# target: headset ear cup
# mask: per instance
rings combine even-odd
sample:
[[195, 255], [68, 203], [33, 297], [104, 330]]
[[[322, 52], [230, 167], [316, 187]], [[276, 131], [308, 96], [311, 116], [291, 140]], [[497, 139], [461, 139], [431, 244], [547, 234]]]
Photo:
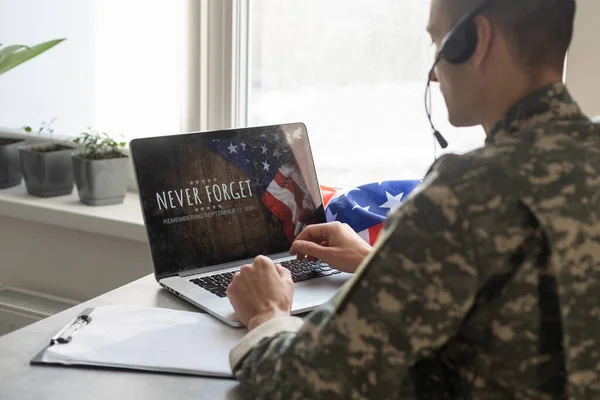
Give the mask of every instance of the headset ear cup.
[[476, 23], [472, 20], [466, 24], [465, 28], [466, 34], [464, 58], [461, 62], [465, 62], [469, 60], [474, 54], [476, 50], [478, 42], [478, 38], [477, 27]]
[[464, 25], [452, 32], [451, 36], [446, 43], [442, 52], [443, 57], [449, 64], [461, 64], [469, 60], [473, 55], [477, 46], [478, 41], [476, 24], [472, 21], [468, 21]]

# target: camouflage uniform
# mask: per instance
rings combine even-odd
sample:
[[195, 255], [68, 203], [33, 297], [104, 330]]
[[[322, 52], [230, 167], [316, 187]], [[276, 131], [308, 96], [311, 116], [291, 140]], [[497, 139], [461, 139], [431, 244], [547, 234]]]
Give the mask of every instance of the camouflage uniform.
[[289, 317], [272, 320], [252, 331], [231, 354], [232, 369], [250, 397], [269, 399], [466, 399], [600, 399], [600, 152], [600, 127], [589, 122], [561, 82], [539, 89], [514, 107], [489, 133], [484, 147], [465, 155], [445, 155], [434, 164], [423, 183], [389, 219], [372, 253], [362, 264], [351, 282], [329, 303], [312, 312], [305, 320]]

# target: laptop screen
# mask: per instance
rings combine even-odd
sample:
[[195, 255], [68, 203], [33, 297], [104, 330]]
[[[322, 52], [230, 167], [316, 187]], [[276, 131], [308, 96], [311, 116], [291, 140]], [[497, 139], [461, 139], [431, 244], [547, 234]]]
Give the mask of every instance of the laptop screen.
[[252, 258], [260, 254], [271, 255], [288, 251], [296, 236], [309, 224], [325, 222], [323, 204], [305, 126], [301, 124], [282, 125], [202, 133], [185, 134], [133, 140], [130, 145], [136, 173], [142, 207], [156, 274], [160, 278], [184, 271]]

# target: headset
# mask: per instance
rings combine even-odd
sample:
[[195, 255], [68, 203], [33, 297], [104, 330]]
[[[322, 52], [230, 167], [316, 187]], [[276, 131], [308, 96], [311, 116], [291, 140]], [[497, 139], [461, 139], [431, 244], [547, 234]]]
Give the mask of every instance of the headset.
[[447, 34], [444, 38], [435, 59], [435, 61], [428, 75], [428, 80], [425, 95], [425, 106], [428, 118], [435, 138], [443, 149], [447, 148], [448, 143], [441, 134], [434, 126], [432, 121], [431, 100], [430, 90], [432, 77], [435, 68], [440, 61], [444, 60], [452, 65], [459, 65], [464, 63], [472, 57], [478, 44], [477, 27], [475, 23], [475, 18], [482, 10], [494, 0], [483, 0], [458, 21]]

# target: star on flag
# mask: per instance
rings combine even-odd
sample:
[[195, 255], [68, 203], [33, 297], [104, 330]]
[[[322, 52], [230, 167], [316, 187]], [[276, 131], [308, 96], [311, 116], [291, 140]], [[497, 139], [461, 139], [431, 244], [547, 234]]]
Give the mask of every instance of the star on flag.
[[328, 222], [337, 221], [348, 224], [362, 238], [371, 245], [375, 243], [385, 221], [389, 214], [397, 210], [410, 193], [420, 184], [422, 180], [400, 180], [396, 181], [380, 181], [339, 190], [326, 189], [330, 194], [322, 193], [325, 201], [325, 215]]
[[386, 191], [385, 194], [387, 198], [387, 201], [379, 206], [379, 208], [385, 208], [389, 209], [389, 212], [392, 212], [401, 205], [401, 201], [404, 195], [404, 191], [395, 196], [391, 195], [390, 193]]

